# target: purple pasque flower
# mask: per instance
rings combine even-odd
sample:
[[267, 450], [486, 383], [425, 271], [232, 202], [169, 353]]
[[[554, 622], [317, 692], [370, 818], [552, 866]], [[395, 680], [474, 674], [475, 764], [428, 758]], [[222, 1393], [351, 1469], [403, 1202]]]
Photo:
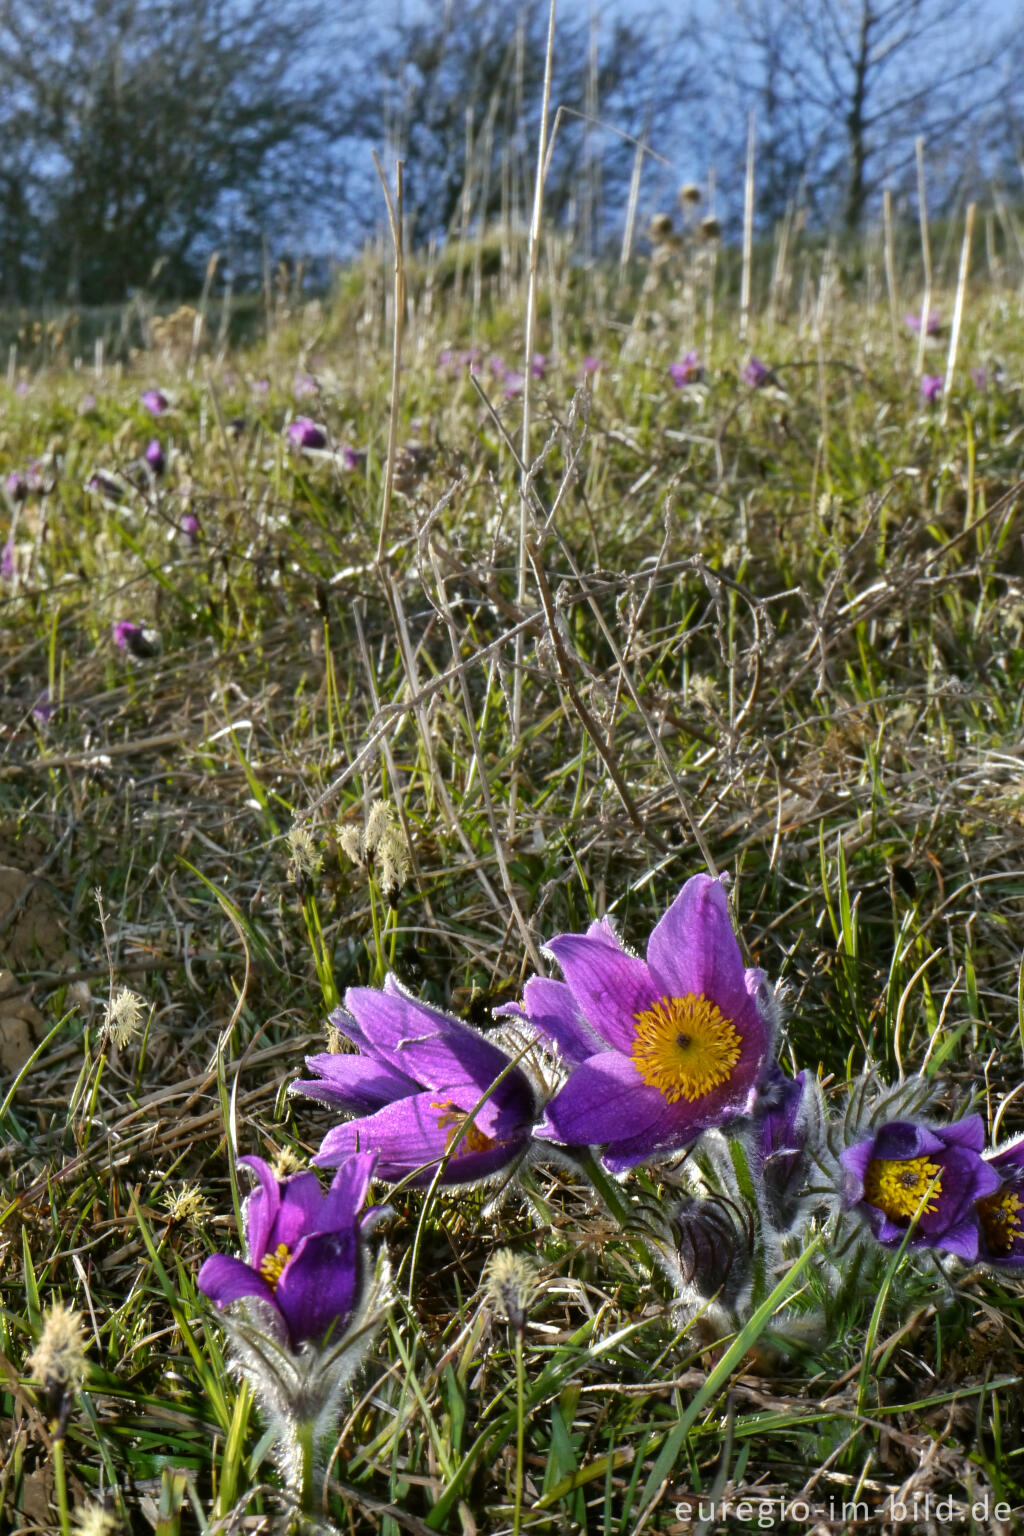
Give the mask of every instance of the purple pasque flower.
[[27, 478], [20, 471], [11, 471], [6, 478], [6, 490], [11, 500], [17, 502], [24, 501], [28, 495], [29, 487]]
[[141, 402], [146, 410], [153, 416], [159, 416], [166, 412], [169, 407], [169, 400], [159, 389], [147, 389], [141, 396]]
[[911, 1121], [891, 1121], [883, 1124], [872, 1137], [841, 1152], [840, 1161], [846, 1172], [846, 1202], [864, 1217], [878, 1243], [894, 1249], [903, 1242], [912, 1221], [916, 1220], [909, 1246], [940, 1248], [971, 1262], [979, 1256], [979, 1222], [975, 1205], [1000, 1187], [1000, 1174], [980, 1156], [986, 1139], [981, 1115], [972, 1115], [945, 1127], [932, 1127]]
[[185, 512], [180, 519], [179, 529], [186, 542], [190, 547], [194, 547], [199, 543], [201, 530], [198, 518], [194, 512]]
[[920, 382], [920, 391], [923, 399], [928, 403], [932, 403], [941, 395], [945, 381], [942, 376], [924, 374]]
[[1024, 1268], [1024, 1136], [1019, 1136], [985, 1155], [985, 1163], [999, 1175], [1001, 1182], [996, 1190], [977, 1201], [975, 1209], [980, 1229], [979, 1258], [994, 1264]]
[[580, 382], [592, 377], [598, 373], [603, 366], [602, 360], [598, 357], [594, 355], [587, 355], [582, 360], [578, 375]]
[[162, 474], [166, 466], [166, 459], [162, 443], [157, 439], [152, 439], [145, 449], [145, 459], [151, 471], [156, 475]]
[[771, 369], [752, 353], [745, 363], [742, 370], [742, 379], [750, 388], [755, 389], [762, 387], [771, 377]]
[[342, 443], [338, 451], [341, 462], [346, 471], [353, 471], [365, 468], [367, 457], [366, 450], [360, 450], [346, 443]]
[[327, 447], [327, 434], [325, 428], [305, 417], [299, 417], [288, 424], [286, 430], [289, 441], [294, 446], [301, 449], [323, 450]]
[[760, 1085], [752, 1119], [754, 1159], [766, 1191], [774, 1204], [784, 1211], [796, 1193], [811, 1127], [814, 1098], [806, 1069], [791, 1078], [784, 1074], [777, 1062], [772, 1062]]
[[926, 335], [933, 336], [939, 333], [942, 321], [938, 311], [931, 308], [923, 319], [921, 314], [908, 313], [904, 317], [904, 323], [913, 333], [920, 334], [923, 328]]
[[293, 392], [296, 398], [306, 398], [318, 395], [321, 389], [318, 382], [312, 375], [296, 370], [293, 381]]
[[50, 690], [47, 686], [38, 695], [32, 709], [32, 715], [39, 725], [44, 726], [48, 725], [56, 710], [56, 705], [52, 699]]
[[379, 1157], [377, 1173], [382, 1180], [426, 1186], [440, 1173], [440, 1184], [463, 1184], [483, 1181], [515, 1166], [526, 1153], [539, 1112], [537, 1091], [526, 1072], [498, 1045], [458, 1019], [418, 1001], [388, 975], [383, 989], [348, 988], [344, 1007], [331, 1014], [331, 1022], [358, 1047], [358, 1054], [324, 1053], [306, 1058], [317, 1079], [296, 1081], [291, 1090], [358, 1117], [329, 1131], [313, 1161], [320, 1166], [333, 1167], [357, 1149], [372, 1151]]
[[148, 659], [158, 654], [160, 647], [158, 633], [132, 621], [123, 620], [114, 623], [112, 627], [112, 635], [115, 645], [138, 659]]
[[680, 389], [699, 378], [703, 370], [699, 352], [695, 349], [691, 349], [684, 356], [681, 361], [670, 364], [668, 370], [671, 381], [676, 388]]
[[375, 1155], [363, 1152], [342, 1161], [326, 1195], [311, 1169], [280, 1181], [263, 1159], [253, 1156], [238, 1160], [253, 1170], [258, 1185], [245, 1201], [244, 1218], [248, 1262], [218, 1254], [205, 1260], [196, 1284], [220, 1309], [241, 1298], [257, 1298], [269, 1307], [290, 1348], [340, 1338], [361, 1300], [366, 1278], [362, 1244], [363, 1229], [375, 1218], [376, 1209], [360, 1214], [374, 1168]]
[[724, 885], [701, 873], [689, 879], [650, 935], [645, 961], [625, 949], [607, 919], [592, 924], [586, 935], [565, 934], [550, 940], [546, 948], [561, 967], [565, 981], [534, 977], [524, 989], [523, 1010], [534, 1028], [556, 1044], [573, 1071], [551, 1102], [538, 1137], [568, 1145], [603, 1145], [605, 1167], [618, 1173], [652, 1156], [679, 1150], [705, 1130], [750, 1110], [768, 1053], [771, 1030], [766, 1014], [764, 971], [746, 968], [729, 917]]
[[974, 386], [978, 391], [983, 392], [987, 389], [988, 383], [988, 372], [986, 368], [980, 366], [969, 369], [969, 375]]

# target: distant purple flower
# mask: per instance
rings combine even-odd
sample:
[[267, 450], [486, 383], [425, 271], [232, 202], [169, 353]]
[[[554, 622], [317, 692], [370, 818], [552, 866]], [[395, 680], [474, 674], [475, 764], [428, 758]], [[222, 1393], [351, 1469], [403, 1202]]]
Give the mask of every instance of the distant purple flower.
[[146, 410], [153, 416], [162, 415], [169, 407], [169, 402], [166, 396], [158, 389], [149, 389], [142, 393], [141, 401]]
[[318, 395], [320, 390], [317, 380], [311, 375], [301, 372], [296, 372], [293, 381], [293, 391], [296, 398], [305, 398]]
[[744, 365], [742, 372], [742, 379], [751, 389], [761, 388], [771, 376], [771, 370], [757, 357], [751, 354]]
[[16, 502], [25, 500], [29, 490], [28, 482], [25, 476], [18, 471], [11, 471], [6, 478], [6, 489], [9, 497]]
[[988, 383], [988, 371], [983, 367], [974, 367], [969, 370], [970, 378], [976, 389], [980, 391], [986, 391]]
[[200, 524], [197, 516], [191, 512], [186, 512], [181, 517], [179, 527], [181, 533], [189, 545], [194, 547], [199, 543], [200, 535]]
[[252, 381], [251, 386], [252, 392], [258, 395], [265, 395], [269, 392], [270, 386], [269, 380], [265, 378], [261, 378]]
[[339, 451], [344, 468], [349, 471], [359, 470], [365, 467], [367, 456], [366, 452], [353, 447], [348, 444], [342, 444]]
[[52, 701], [49, 688], [45, 688], [38, 695], [32, 709], [32, 715], [39, 724], [43, 726], [48, 725], [57, 707]]
[[762, 996], [767, 984], [763, 971], [746, 968], [729, 916], [724, 885], [703, 874], [689, 879], [650, 935], [645, 962], [624, 948], [607, 919], [591, 924], [587, 935], [563, 934], [545, 946], [563, 971], [565, 982], [537, 977], [526, 983], [522, 1010], [537, 1031], [555, 1043], [573, 1071], [549, 1105], [538, 1137], [568, 1145], [603, 1145], [605, 1166], [617, 1174], [653, 1156], [683, 1149], [703, 1131], [750, 1111], [765, 1066], [771, 1032]]
[[503, 379], [503, 391], [505, 398], [509, 399], [513, 398], [522, 392], [525, 381], [524, 375], [520, 372], [508, 368], [505, 373]]
[[0, 552], [0, 579], [9, 580], [13, 578], [15, 570], [15, 545], [13, 536], [9, 536]]
[[86, 483], [86, 488], [91, 492], [103, 496], [116, 503], [123, 502], [126, 493], [123, 486], [110, 475], [101, 470], [97, 470], [90, 477]]
[[412, 997], [389, 975], [382, 991], [359, 987], [347, 989], [344, 1008], [332, 1013], [331, 1022], [358, 1047], [358, 1054], [323, 1053], [306, 1058], [317, 1079], [296, 1081], [291, 1090], [359, 1118], [329, 1130], [313, 1162], [321, 1166], [336, 1166], [358, 1148], [379, 1155], [378, 1176], [392, 1183], [409, 1179], [416, 1187], [430, 1184], [442, 1166], [441, 1184], [477, 1183], [514, 1167], [527, 1151], [539, 1111], [535, 1089], [525, 1072], [495, 1043], [465, 1023]]
[[350, 1318], [358, 1310], [367, 1281], [362, 1235], [376, 1214], [372, 1209], [360, 1215], [375, 1163], [373, 1154], [358, 1154], [342, 1162], [326, 1195], [312, 1169], [280, 1181], [263, 1159], [253, 1156], [238, 1160], [256, 1174], [258, 1186], [246, 1199], [243, 1216], [249, 1262], [219, 1254], [207, 1259], [199, 1272], [197, 1287], [221, 1309], [244, 1298], [255, 1298], [266, 1305], [289, 1347], [341, 1341]]
[[920, 392], [924, 400], [929, 403], [933, 402], [941, 395], [945, 381], [942, 376], [924, 374], [920, 382]]
[[154, 632], [132, 621], [117, 621], [111, 629], [115, 645], [138, 659], [147, 659], [157, 654], [159, 650], [158, 638]]
[[543, 354], [535, 353], [532, 358], [530, 366], [531, 376], [535, 379], [542, 379], [546, 376], [547, 368], [547, 357]]
[[78, 414], [81, 416], [87, 416], [97, 409], [97, 400], [94, 394], [87, 393], [81, 397], [78, 406]]
[[15, 387], [15, 393], [18, 395], [23, 397], [29, 394], [30, 390], [30, 386], [26, 380], [19, 380]]
[[595, 375], [603, 366], [601, 359], [593, 355], [588, 355], [583, 358], [579, 372], [580, 382]]
[[162, 474], [166, 466], [166, 459], [162, 445], [158, 439], [152, 439], [145, 450], [145, 459], [150, 468], [155, 475]]
[[917, 1218], [909, 1246], [939, 1248], [973, 1262], [979, 1253], [979, 1222], [975, 1205], [1000, 1187], [1000, 1175], [980, 1156], [985, 1140], [984, 1123], [978, 1114], [937, 1129], [906, 1120], [884, 1123], [873, 1137], [845, 1150], [839, 1158], [846, 1172], [846, 1202], [864, 1216], [877, 1242], [893, 1249], [902, 1243], [913, 1218]]
[[325, 429], [308, 418], [300, 417], [288, 424], [286, 431], [290, 442], [296, 447], [303, 449], [321, 450], [326, 448], [328, 439]]
[[1024, 1269], [1024, 1136], [1020, 1136], [984, 1155], [987, 1165], [999, 1175], [1001, 1181], [997, 1190], [978, 1200], [975, 1208], [980, 1226], [979, 1257], [987, 1262]]
[[679, 389], [698, 379], [703, 371], [700, 356], [696, 349], [692, 349], [686, 353], [681, 361], [669, 365], [668, 372], [674, 386]]
[[933, 336], [938, 334], [942, 323], [940, 313], [935, 310], [929, 310], [923, 325], [921, 314], [908, 313], [904, 317], [905, 326], [918, 335], [921, 331], [923, 326], [926, 335]]
[[500, 380], [504, 379], [509, 370], [503, 358], [497, 354], [492, 354], [488, 361], [488, 367], [491, 375]]

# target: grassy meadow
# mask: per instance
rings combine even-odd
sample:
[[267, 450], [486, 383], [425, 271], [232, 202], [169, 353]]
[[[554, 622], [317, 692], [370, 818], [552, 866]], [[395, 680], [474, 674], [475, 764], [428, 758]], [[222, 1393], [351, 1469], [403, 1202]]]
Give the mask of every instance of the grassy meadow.
[[[72, 1528], [143, 1533], [276, 1531], [284, 1519], [265, 1426], [248, 1387], [227, 1369], [219, 1315], [194, 1285], [206, 1256], [239, 1251], [240, 1154], [304, 1168], [333, 1117], [287, 1091], [347, 988], [397, 976], [420, 997], [482, 1027], [547, 962], [544, 941], [607, 914], [637, 951], [688, 875], [724, 871], [746, 959], [784, 984], [781, 1061], [820, 1071], [827, 1104], [869, 1063], [890, 1083], [918, 1071], [941, 1080], [948, 1113], [979, 1109], [998, 1140], [1024, 1128], [1024, 761], [1020, 696], [1024, 685], [1024, 272], [977, 233], [973, 267], [958, 287], [959, 231], [937, 263], [924, 337], [903, 320], [922, 313], [922, 271], [912, 252], [887, 274], [880, 244], [838, 254], [798, 242], [760, 253], [745, 315], [725, 254], [691, 239], [620, 271], [572, 263], [553, 239], [543, 248], [532, 309], [522, 250], [491, 267], [469, 243], [447, 266], [409, 264], [400, 385], [393, 399], [394, 296], [389, 250], [356, 264], [321, 301], [269, 284], [251, 344], [227, 347], [216, 308], [112, 331], [78, 361], [67, 325], [22, 329], [0, 389], [0, 544], [0, 1414], [0, 1529], [21, 1535]], [[348, 1397], [322, 1497], [323, 1518], [342, 1533], [686, 1533], [752, 1529], [874, 1531], [885, 1500], [949, 1502], [939, 1530], [1009, 1531], [1024, 1507], [1023, 1289], [1013, 1275], [881, 1250], [877, 1284], [845, 1296], [821, 1329], [810, 1270], [791, 1276], [805, 1330], [772, 1330], [773, 1304], [733, 1338], [682, 1317], [670, 1281], [585, 1183], [543, 1159], [497, 1209], [484, 1191], [397, 1191], [385, 1231], [395, 1299]], [[58, 1431], [28, 1360], [55, 1301], [80, 1315], [88, 1369]], [[521, 1340], [480, 1284], [487, 1260], [504, 1247], [536, 1260], [538, 1288]], [[390, 875], [348, 856], [377, 799], [390, 803], [409, 863]], [[674, 1199], [681, 1161], [635, 1170], [619, 1187], [640, 1217]], [[303, 417], [323, 429], [324, 447], [304, 448], [286, 429]]]

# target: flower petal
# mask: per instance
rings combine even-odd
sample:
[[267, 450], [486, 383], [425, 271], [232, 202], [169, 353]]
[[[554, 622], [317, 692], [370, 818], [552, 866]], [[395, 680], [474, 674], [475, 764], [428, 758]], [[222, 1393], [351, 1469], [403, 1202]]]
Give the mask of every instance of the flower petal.
[[486, 1040], [467, 1024], [416, 1000], [389, 975], [383, 992], [367, 988], [349, 988], [345, 1001], [369, 1043], [372, 1052], [397, 1071], [413, 1077], [426, 1088], [447, 1090], [458, 1085], [474, 1085], [483, 1093], [508, 1066], [509, 1058], [501, 1049]]
[[253, 1265], [257, 1268], [265, 1255], [271, 1230], [280, 1206], [280, 1191], [278, 1182], [268, 1164], [257, 1156], [247, 1156], [239, 1159], [239, 1163], [250, 1168], [257, 1176], [258, 1186], [246, 1198], [243, 1210], [243, 1218], [249, 1257]]
[[221, 1309], [233, 1301], [246, 1297], [256, 1296], [276, 1306], [273, 1289], [251, 1266], [234, 1257], [218, 1254], [208, 1258], [201, 1267], [197, 1281], [198, 1289]]
[[668, 997], [703, 996], [716, 1005], [727, 1018], [733, 1021], [748, 1011], [750, 995], [747, 988], [744, 961], [731, 922], [725, 890], [720, 881], [700, 873], [689, 879], [650, 935], [647, 950], [647, 962], [660, 994]]
[[587, 1023], [607, 1044], [627, 1053], [633, 1049], [636, 1036], [636, 1016], [663, 995], [644, 962], [603, 938], [566, 934], [550, 940], [545, 947], [557, 961]]
[[370, 1152], [355, 1155], [339, 1166], [326, 1197], [322, 1231], [336, 1231], [347, 1225], [355, 1226], [366, 1196], [374, 1170], [376, 1155]]
[[647, 1127], [658, 1123], [666, 1105], [663, 1094], [643, 1082], [631, 1060], [620, 1052], [612, 1050], [591, 1057], [575, 1069], [564, 1086], [548, 1105], [545, 1122], [535, 1133], [538, 1137], [571, 1146], [603, 1145], [644, 1133]]
[[289, 1093], [302, 1095], [339, 1110], [360, 1114], [372, 1112], [392, 1100], [418, 1091], [420, 1084], [373, 1057], [343, 1053], [322, 1053], [306, 1057], [306, 1067], [320, 1075], [320, 1080], [297, 1080], [290, 1085]]
[[[445, 1154], [451, 1150], [441, 1181], [445, 1184], [476, 1182], [508, 1166], [524, 1152], [529, 1136], [525, 1129], [502, 1123], [502, 1116], [485, 1104], [457, 1142], [464, 1110], [473, 1106], [458, 1106], [439, 1099], [435, 1090], [394, 1102], [372, 1115], [329, 1130], [313, 1160], [319, 1167], [337, 1166], [356, 1151], [378, 1154], [376, 1177], [394, 1183], [414, 1174], [413, 1186], [429, 1186]], [[481, 1145], [482, 1138], [493, 1144]]]
[[275, 1299], [286, 1320], [293, 1342], [321, 1341], [329, 1334], [334, 1340], [340, 1336], [358, 1298], [361, 1279], [359, 1250], [356, 1232], [353, 1227], [345, 1231], [322, 1232], [308, 1238], [290, 1264], [285, 1267], [276, 1288]]
[[523, 994], [523, 1004], [526, 1014], [532, 1026], [557, 1045], [563, 1057], [571, 1063], [581, 1063], [589, 1057], [606, 1050], [606, 1044], [584, 1020], [577, 1007], [570, 987], [564, 982], [542, 977], [534, 977], [526, 983]]
[[281, 1185], [281, 1203], [268, 1239], [268, 1248], [273, 1253], [281, 1243], [292, 1253], [302, 1238], [326, 1229], [323, 1220], [325, 1198], [315, 1171], [307, 1170], [284, 1180]]

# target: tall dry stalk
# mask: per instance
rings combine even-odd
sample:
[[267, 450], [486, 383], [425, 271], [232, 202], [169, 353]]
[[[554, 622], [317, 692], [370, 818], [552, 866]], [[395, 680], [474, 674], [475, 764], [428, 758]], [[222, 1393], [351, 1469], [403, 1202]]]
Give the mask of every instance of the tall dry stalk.
[[[533, 206], [528, 245], [528, 264], [524, 351], [523, 415], [521, 440], [520, 513], [517, 583], [517, 600], [521, 608], [525, 601], [528, 577], [528, 552], [531, 514], [529, 477], [531, 461], [532, 362], [535, 349], [540, 244], [547, 148], [557, 0], [550, 0]], [[516, 638], [513, 689], [513, 733], [517, 742], [521, 736], [523, 639], [521, 634]], [[509, 804], [509, 833], [514, 831], [517, 804], [516, 783], [513, 775]]]
[[921, 303], [919, 336], [917, 353], [916, 372], [918, 377], [923, 376], [925, 347], [927, 343], [928, 320], [931, 306], [933, 276], [926, 196], [924, 156], [924, 138], [918, 137], [915, 142], [921, 245], [924, 274], [924, 290]]
[[739, 337], [741, 343], [747, 339], [750, 315], [752, 270], [756, 133], [756, 113], [751, 109], [748, 121], [748, 134], [744, 196], [744, 217], [740, 306]]
[[966, 207], [965, 226], [958, 273], [958, 279], [943, 388], [943, 423], [947, 418], [949, 398], [955, 368], [964, 307], [976, 209], [976, 204], [972, 202]]
[[378, 157], [374, 150], [374, 160], [384, 193], [394, 251], [394, 304], [392, 350], [392, 381], [387, 453], [383, 486], [380, 524], [376, 560], [378, 571], [384, 567], [393, 487], [397, 440], [401, 357], [406, 301], [403, 240], [403, 181], [404, 161], [396, 160], [396, 184], [394, 201]]

